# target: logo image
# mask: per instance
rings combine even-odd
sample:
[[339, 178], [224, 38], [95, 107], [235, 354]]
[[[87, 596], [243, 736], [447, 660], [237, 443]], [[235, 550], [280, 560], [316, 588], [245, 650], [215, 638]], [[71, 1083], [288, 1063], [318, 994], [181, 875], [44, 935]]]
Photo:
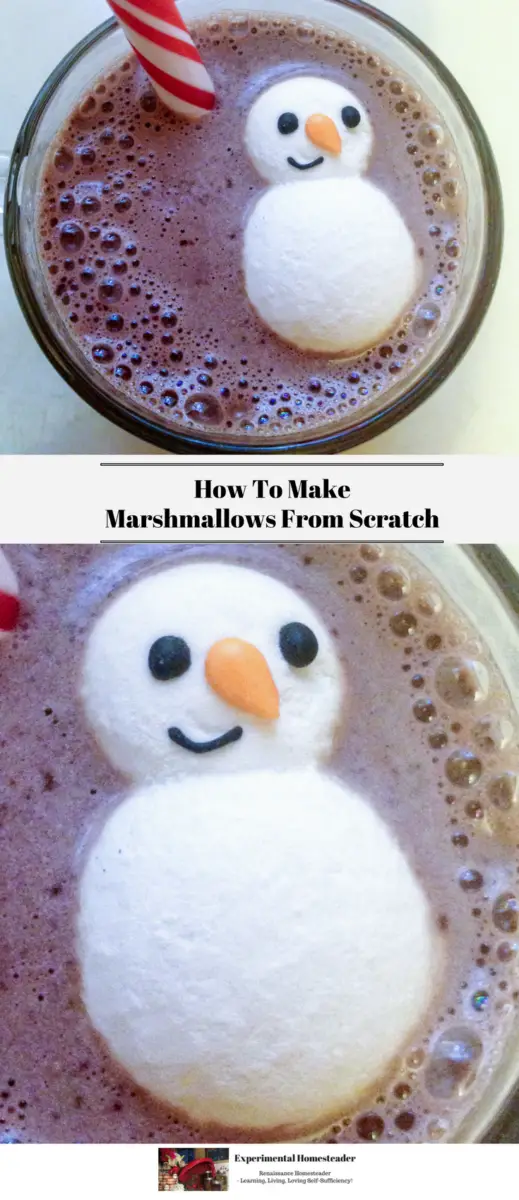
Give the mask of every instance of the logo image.
[[158, 1155], [158, 1188], [159, 1192], [184, 1191], [207, 1191], [222, 1192], [228, 1190], [229, 1161], [229, 1148], [210, 1148], [189, 1147], [185, 1148], [160, 1148]]

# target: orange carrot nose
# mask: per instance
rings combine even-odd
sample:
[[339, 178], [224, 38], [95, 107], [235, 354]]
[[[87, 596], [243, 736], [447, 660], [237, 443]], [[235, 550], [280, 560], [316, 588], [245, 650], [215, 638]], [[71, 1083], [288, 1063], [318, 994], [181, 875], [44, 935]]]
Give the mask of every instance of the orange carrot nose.
[[337, 127], [332, 119], [325, 115], [321, 114], [313, 114], [307, 120], [305, 126], [305, 131], [308, 138], [317, 148], [322, 149], [331, 154], [338, 155], [341, 153], [342, 143]]
[[253, 645], [238, 638], [225, 638], [214, 644], [206, 656], [205, 671], [207, 681], [213, 690], [230, 705], [264, 719], [273, 720], [279, 718], [279, 695], [266, 660], [259, 650]]

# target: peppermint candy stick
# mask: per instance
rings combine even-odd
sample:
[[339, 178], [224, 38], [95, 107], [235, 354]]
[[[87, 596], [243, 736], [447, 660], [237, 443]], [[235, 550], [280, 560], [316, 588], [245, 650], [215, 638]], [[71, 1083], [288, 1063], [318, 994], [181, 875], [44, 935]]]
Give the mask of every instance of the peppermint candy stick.
[[15, 574], [4, 553], [0, 549], [0, 641], [15, 628], [18, 621], [19, 613], [18, 584]]
[[198, 119], [215, 107], [215, 94], [213, 84], [178, 10], [174, 0], [107, 0], [114, 14], [120, 23], [136, 55], [151, 81], [158, 96], [168, 108], [187, 118]]

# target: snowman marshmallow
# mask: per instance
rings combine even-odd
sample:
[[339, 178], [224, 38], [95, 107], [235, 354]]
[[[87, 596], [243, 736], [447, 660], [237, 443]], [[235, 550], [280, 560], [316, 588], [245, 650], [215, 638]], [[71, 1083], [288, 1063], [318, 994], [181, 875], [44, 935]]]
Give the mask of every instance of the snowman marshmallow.
[[111, 762], [134, 777], [134, 789], [110, 812], [84, 864], [79, 897], [78, 946], [84, 1001], [92, 1022], [118, 1060], [141, 1086], [195, 1122], [295, 1136], [343, 1113], [382, 1079], [428, 1012], [442, 967], [437, 934], [425, 893], [394, 837], [367, 801], [321, 768], [320, 760], [329, 754], [345, 693], [343, 672], [327, 628], [302, 596], [278, 580], [249, 569], [207, 562], [170, 567], [133, 584], [110, 603], [89, 634], [81, 690], [88, 718]]
[[388, 334], [416, 293], [420, 277], [419, 262], [414, 242], [398, 210], [386, 194], [363, 177], [373, 149], [374, 133], [367, 111], [351, 91], [335, 81], [305, 75], [287, 79], [268, 88], [253, 104], [247, 118], [245, 134], [246, 149], [258, 171], [269, 186], [256, 203], [246, 225], [244, 237], [244, 276], [248, 298], [264, 323], [282, 339], [303, 350], [334, 355], [353, 354], [376, 344]]

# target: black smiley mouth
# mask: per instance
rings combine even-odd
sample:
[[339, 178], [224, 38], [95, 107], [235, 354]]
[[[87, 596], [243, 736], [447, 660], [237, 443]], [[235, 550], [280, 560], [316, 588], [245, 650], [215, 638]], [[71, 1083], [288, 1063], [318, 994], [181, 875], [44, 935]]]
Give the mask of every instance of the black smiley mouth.
[[169, 738], [180, 747], [196, 754], [204, 754], [221, 748], [240, 740], [243, 734], [243, 728], [238, 725], [225, 733], [211, 740], [205, 741], [195, 741], [184, 734], [180, 728], [174, 727], [168, 729]]
[[324, 158], [325, 157], [321, 156], [310, 162], [302, 164], [297, 162], [294, 158], [290, 156], [287, 159], [288, 164], [297, 169], [302, 171], [311, 169], [322, 164], [324, 162]]

